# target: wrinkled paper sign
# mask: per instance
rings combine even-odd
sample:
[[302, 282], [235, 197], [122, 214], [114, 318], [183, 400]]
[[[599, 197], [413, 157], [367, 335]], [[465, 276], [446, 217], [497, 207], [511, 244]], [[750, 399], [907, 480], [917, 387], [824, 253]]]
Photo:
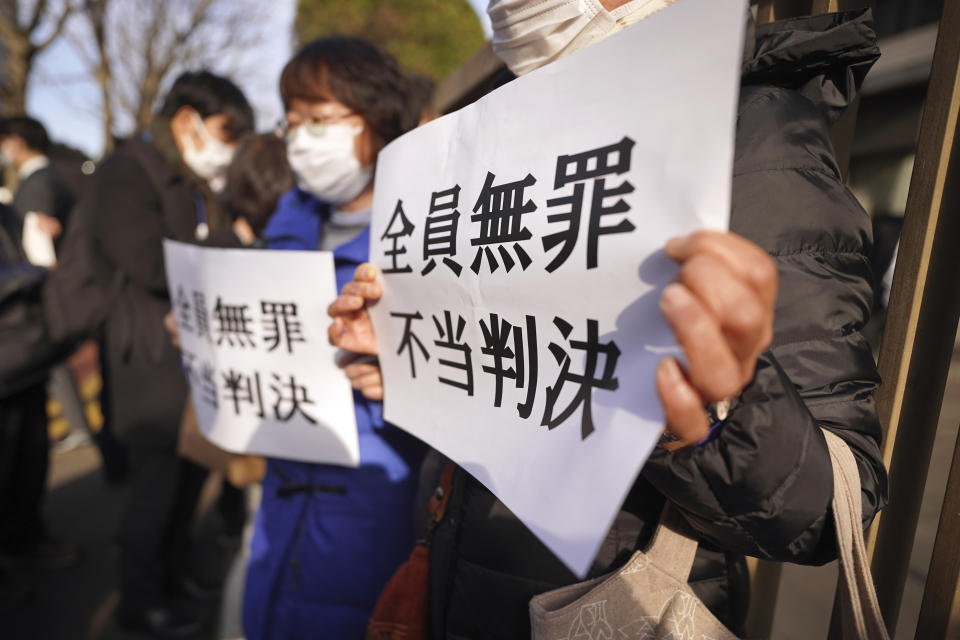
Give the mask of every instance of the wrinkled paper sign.
[[337, 297], [332, 253], [207, 248], [166, 240], [164, 246], [171, 302], [177, 321], [184, 369], [188, 379], [201, 432], [215, 444], [228, 451], [354, 467], [359, 464], [359, 449], [352, 391], [347, 378], [335, 363], [336, 349], [328, 344], [326, 307]]
[[664, 427], [653, 375], [660, 358], [680, 352], [658, 309], [659, 296], [677, 269], [661, 252], [666, 239], [701, 228], [724, 229], [728, 226], [735, 117], [746, 6], [742, 0], [683, 0], [616, 35], [503, 86], [476, 103], [407, 134], [380, 153], [376, 181], [370, 258], [381, 269], [385, 295], [372, 311], [385, 381], [385, 417], [451, 457], [491, 490], [573, 571], [584, 576], [628, 491]]

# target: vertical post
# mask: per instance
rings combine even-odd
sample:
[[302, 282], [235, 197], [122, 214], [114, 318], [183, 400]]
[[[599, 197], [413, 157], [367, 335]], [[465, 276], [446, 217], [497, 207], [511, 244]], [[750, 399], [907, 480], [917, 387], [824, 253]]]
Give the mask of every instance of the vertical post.
[[835, 12], [841, 10], [840, 7], [841, 2], [838, 0], [813, 0], [813, 4], [811, 12], [812, 15]]
[[776, 18], [775, 4], [774, 0], [760, 0], [758, 3], [757, 18], [757, 22], [762, 23], [773, 22]]
[[920, 640], [939, 638], [960, 638], [960, 602], [958, 598], [960, 583], [960, 548], [957, 543], [960, 536], [960, 434], [958, 434], [948, 481], [926, 584], [915, 639]]
[[877, 395], [878, 410], [884, 430], [883, 456], [890, 473], [890, 503], [871, 532], [870, 548], [879, 601], [889, 630], [895, 630], [940, 410], [960, 309], [960, 288], [957, 283], [960, 266], [960, 146], [957, 135], [957, 122], [960, 111], [960, 0], [945, 0], [921, 128], [885, 331], [879, 361], [883, 385]]
[[748, 557], [747, 562], [749, 571], [751, 596], [745, 625], [746, 637], [751, 638], [770, 638], [772, 634], [776, 605], [781, 581], [782, 565], [776, 562], [770, 562]]

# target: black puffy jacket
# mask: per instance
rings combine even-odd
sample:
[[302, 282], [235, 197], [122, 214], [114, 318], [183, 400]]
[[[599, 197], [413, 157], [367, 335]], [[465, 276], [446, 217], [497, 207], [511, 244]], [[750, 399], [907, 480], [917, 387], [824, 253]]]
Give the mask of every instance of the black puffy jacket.
[[[760, 358], [753, 382], [741, 393], [715, 439], [687, 453], [671, 454], [656, 449], [631, 491], [591, 571], [594, 576], [615, 568], [648, 539], [666, 498], [676, 505], [701, 536], [701, 546], [690, 579], [691, 585], [717, 616], [736, 631], [742, 626], [748, 597], [743, 555], [801, 563], [823, 563], [836, 556], [829, 509], [833, 491], [830, 459], [820, 426], [836, 432], [851, 446], [859, 464], [863, 490], [863, 519], [866, 524], [885, 503], [888, 489], [879, 451], [880, 429], [872, 396], [879, 382], [870, 346], [860, 333], [871, 309], [870, 220], [843, 183], [829, 137], [829, 126], [840, 116], [879, 53], [867, 11], [785, 21], [748, 29], [736, 134], [731, 230], [760, 245], [774, 257], [780, 274], [773, 346]], [[435, 532], [431, 552], [431, 624], [434, 639], [529, 638], [528, 601], [533, 595], [577, 580], [491, 493], [466, 473], [458, 471], [446, 517]], [[442, 462], [435, 453], [424, 466], [421, 488], [429, 492], [436, 484]]]

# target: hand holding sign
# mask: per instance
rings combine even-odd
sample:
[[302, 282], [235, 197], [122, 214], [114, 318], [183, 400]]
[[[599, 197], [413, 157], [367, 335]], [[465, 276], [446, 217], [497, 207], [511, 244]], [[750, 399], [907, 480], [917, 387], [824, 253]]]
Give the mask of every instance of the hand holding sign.
[[667, 430], [679, 440], [664, 444], [666, 449], [677, 450], [695, 444], [707, 436], [709, 428], [703, 409], [706, 403], [719, 401], [737, 395], [752, 378], [758, 355], [770, 345], [773, 333], [773, 313], [777, 290], [777, 270], [770, 256], [758, 246], [735, 234], [709, 231], [702, 231], [669, 240], [665, 248], [666, 254], [680, 264], [679, 282], [666, 287], [661, 300], [661, 310], [686, 355], [689, 370], [685, 373], [674, 358], [665, 358], [659, 365], [656, 375], [657, 390], [665, 412]]
[[377, 353], [377, 343], [374, 329], [366, 305], [377, 302], [382, 294], [382, 287], [376, 282], [377, 268], [369, 264], [362, 264], [355, 271], [354, 280], [346, 285], [340, 295], [328, 308], [328, 313], [333, 319], [327, 333], [331, 344], [347, 352], [346, 356], [338, 359], [338, 363], [350, 381], [353, 388], [360, 391], [368, 400], [379, 401], [383, 400], [383, 384], [378, 360], [368, 356]]
[[328, 308], [328, 314], [334, 319], [327, 332], [332, 345], [353, 353], [373, 355], [377, 353], [377, 345], [375, 333], [367, 308], [368, 304], [378, 301], [382, 294], [382, 288], [376, 280], [377, 268], [370, 264], [362, 264], [356, 269], [353, 281], [345, 285], [342, 292]]

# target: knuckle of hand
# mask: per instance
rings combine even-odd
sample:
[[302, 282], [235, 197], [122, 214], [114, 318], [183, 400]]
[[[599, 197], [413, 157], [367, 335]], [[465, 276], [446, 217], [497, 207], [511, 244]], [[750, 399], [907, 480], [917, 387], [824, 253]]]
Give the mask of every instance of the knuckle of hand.
[[701, 307], [691, 307], [681, 312], [676, 319], [679, 330], [682, 335], [680, 341], [695, 348], [704, 341], [717, 339], [721, 336], [720, 325], [712, 315]]
[[777, 286], [778, 274], [775, 263], [768, 254], [764, 253], [755, 260], [752, 268], [754, 280], [763, 288], [772, 288]]
[[694, 255], [687, 261], [683, 265], [680, 270], [679, 277], [680, 281], [690, 288], [693, 288], [700, 284], [707, 285], [713, 281], [713, 276], [716, 272], [717, 260], [708, 254], [699, 253]]
[[766, 333], [767, 315], [760, 304], [752, 297], [743, 297], [728, 308], [724, 324], [735, 333], [742, 337], [755, 337], [759, 340]]
[[699, 390], [705, 401], [710, 402], [717, 402], [738, 394], [744, 385], [744, 375], [742, 369], [733, 362], [714, 369], [709, 376], [706, 376]]
[[695, 255], [703, 252], [711, 241], [712, 235], [710, 231], [704, 230], [698, 230], [689, 235], [688, 240], [688, 245], [691, 254]]

